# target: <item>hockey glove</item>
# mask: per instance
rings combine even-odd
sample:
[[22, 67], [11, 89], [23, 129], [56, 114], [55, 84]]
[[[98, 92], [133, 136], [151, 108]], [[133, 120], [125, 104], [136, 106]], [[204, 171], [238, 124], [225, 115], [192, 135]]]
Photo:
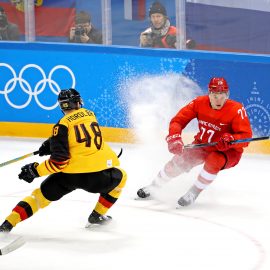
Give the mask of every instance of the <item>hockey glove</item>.
[[168, 148], [169, 152], [170, 152], [176, 155], [180, 155], [182, 154], [184, 149], [184, 145], [180, 134], [178, 133], [176, 134], [171, 135], [169, 134], [166, 138], [166, 140], [168, 144]]
[[21, 179], [29, 183], [30, 183], [35, 179], [33, 178], [39, 177], [39, 175], [36, 169], [36, 167], [40, 164], [36, 162], [25, 165], [21, 168], [21, 172], [18, 176], [20, 180]]
[[234, 140], [234, 138], [231, 134], [227, 133], [224, 133], [220, 138], [217, 144], [216, 145], [217, 150], [220, 151], [225, 151], [229, 150], [232, 146], [233, 145], [229, 143]]
[[51, 154], [50, 147], [50, 140], [48, 139], [45, 141], [44, 141], [39, 149], [39, 156], [49, 155]]

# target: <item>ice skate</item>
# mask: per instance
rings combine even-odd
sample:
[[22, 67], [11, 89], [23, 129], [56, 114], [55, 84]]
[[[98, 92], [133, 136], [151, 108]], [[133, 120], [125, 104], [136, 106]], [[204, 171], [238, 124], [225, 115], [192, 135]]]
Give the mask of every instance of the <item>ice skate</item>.
[[181, 197], [178, 201], [179, 206], [188, 206], [194, 203], [200, 193], [200, 192], [196, 187], [192, 187], [186, 194]]
[[11, 223], [9, 221], [5, 220], [0, 227], [0, 234], [1, 232], [8, 233], [13, 229], [13, 227]]
[[88, 221], [85, 227], [87, 228], [91, 227], [95, 225], [107, 225], [112, 219], [112, 217], [107, 215], [101, 215], [95, 211], [93, 211], [90, 215], [88, 219]]
[[137, 192], [137, 194], [140, 199], [144, 199], [149, 198], [151, 194], [150, 195], [150, 191], [149, 187], [151, 186], [145, 186], [147, 187], [140, 188]]
[[137, 192], [138, 198], [136, 199], [152, 199], [152, 195], [151, 193], [157, 189], [161, 188], [163, 185], [167, 183], [170, 178], [169, 178], [163, 174], [163, 176], [161, 176], [161, 171], [152, 182], [150, 185], [144, 187], [139, 189]]
[[153, 199], [152, 193], [158, 188], [160, 188], [160, 186], [156, 184], [157, 183], [153, 181], [152, 184], [149, 185], [139, 189], [137, 192], [138, 197], [134, 199], [139, 200], [149, 200]]

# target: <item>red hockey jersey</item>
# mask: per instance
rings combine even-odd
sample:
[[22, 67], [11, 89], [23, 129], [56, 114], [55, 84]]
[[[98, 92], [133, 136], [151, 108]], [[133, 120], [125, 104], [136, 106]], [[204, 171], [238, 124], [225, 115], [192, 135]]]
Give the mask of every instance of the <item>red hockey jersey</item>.
[[[197, 118], [199, 131], [195, 136], [195, 143], [204, 143], [217, 142], [223, 133], [228, 133], [232, 134], [235, 140], [253, 137], [250, 122], [244, 107], [241, 103], [228, 99], [220, 110], [216, 110], [211, 107], [209, 96], [199, 96], [184, 107], [182, 108], [170, 122], [169, 133], [173, 134], [181, 132], [192, 119]], [[232, 147], [242, 152], [244, 147], [246, 147], [249, 143], [241, 143], [233, 145]], [[210, 147], [205, 150], [211, 151], [216, 150], [215, 147]]]

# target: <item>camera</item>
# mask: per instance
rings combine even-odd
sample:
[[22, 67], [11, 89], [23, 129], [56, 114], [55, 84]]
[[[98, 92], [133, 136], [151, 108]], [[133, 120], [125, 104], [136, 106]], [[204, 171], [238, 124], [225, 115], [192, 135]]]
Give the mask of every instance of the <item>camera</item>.
[[143, 33], [143, 36], [146, 37], [146, 42], [143, 47], [153, 47], [154, 40], [153, 39], [153, 34], [148, 32], [147, 33]]
[[186, 42], [186, 48], [191, 49], [195, 49], [196, 45], [196, 44], [195, 40], [191, 39], [188, 39]]
[[84, 27], [80, 26], [77, 26], [75, 29], [75, 42], [76, 42], [80, 43], [81, 41], [81, 36], [85, 34], [86, 33]]
[[[144, 47], [164, 47], [162, 40], [163, 37], [159, 34], [154, 33], [150, 32], [151, 33], [146, 33], [142, 34], [146, 37], [146, 44], [144, 44]], [[176, 37], [176, 36], [171, 35], [167, 35], [166, 38], [166, 42], [169, 46], [173, 48], [175, 47]]]
[[85, 34], [85, 29], [83, 28], [85, 27], [79, 26], [75, 28], [75, 36], [80, 36]]
[[166, 43], [171, 47], [175, 47], [176, 40], [176, 36], [174, 35], [167, 35], [166, 38]]
[[[166, 41], [169, 46], [174, 47], [176, 42], [176, 36], [170, 35], [169, 34], [166, 38]], [[196, 43], [195, 40], [191, 39], [187, 39], [186, 42], [186, 48], [189, 49], [194, 49], [196, 47]]]

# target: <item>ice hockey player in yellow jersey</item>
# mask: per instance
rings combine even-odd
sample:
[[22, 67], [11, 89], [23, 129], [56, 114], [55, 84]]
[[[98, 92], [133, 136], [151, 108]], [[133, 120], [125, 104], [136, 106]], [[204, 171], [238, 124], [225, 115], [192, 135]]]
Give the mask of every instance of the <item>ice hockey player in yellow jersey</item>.
[[110, 207], [117, 201], [126, 182], [127, 176], [124, 170], [119, 167], [119, 159], [115, 153], [103, 139], [101, 131], [94, 112], [83, 108], [83, 101], [78, 91], [74, 89], [66, 89], [60, 91], [58, 98], [58, 102], [61, 109], [64, 114], [63, 118], [54, 126], [51, 137], [44, 142], [39, 149], [39, 156], [50, 155], [49, 159], [46, 160], [40, 164], [36, 162], [28, 164], [22, 167], [18, 178], [30, 183], [37, 177], [49, 175], [41, 184], [39, 188], [35, 189], [30, 196], [28, 196], [18, 203], [0, 227], [0, 232], [9, 232], [20, 222], [30, 217], [40, 209], [48, 206], [51, 202], [59, 200], [65, 195], [77, 189], [82, 189], [88, 192], [100, 194], [98, 201], [94, 209], [88, 218], [87, 227], [96, 224], [103, 225], [112, 218], [106, 214]]

